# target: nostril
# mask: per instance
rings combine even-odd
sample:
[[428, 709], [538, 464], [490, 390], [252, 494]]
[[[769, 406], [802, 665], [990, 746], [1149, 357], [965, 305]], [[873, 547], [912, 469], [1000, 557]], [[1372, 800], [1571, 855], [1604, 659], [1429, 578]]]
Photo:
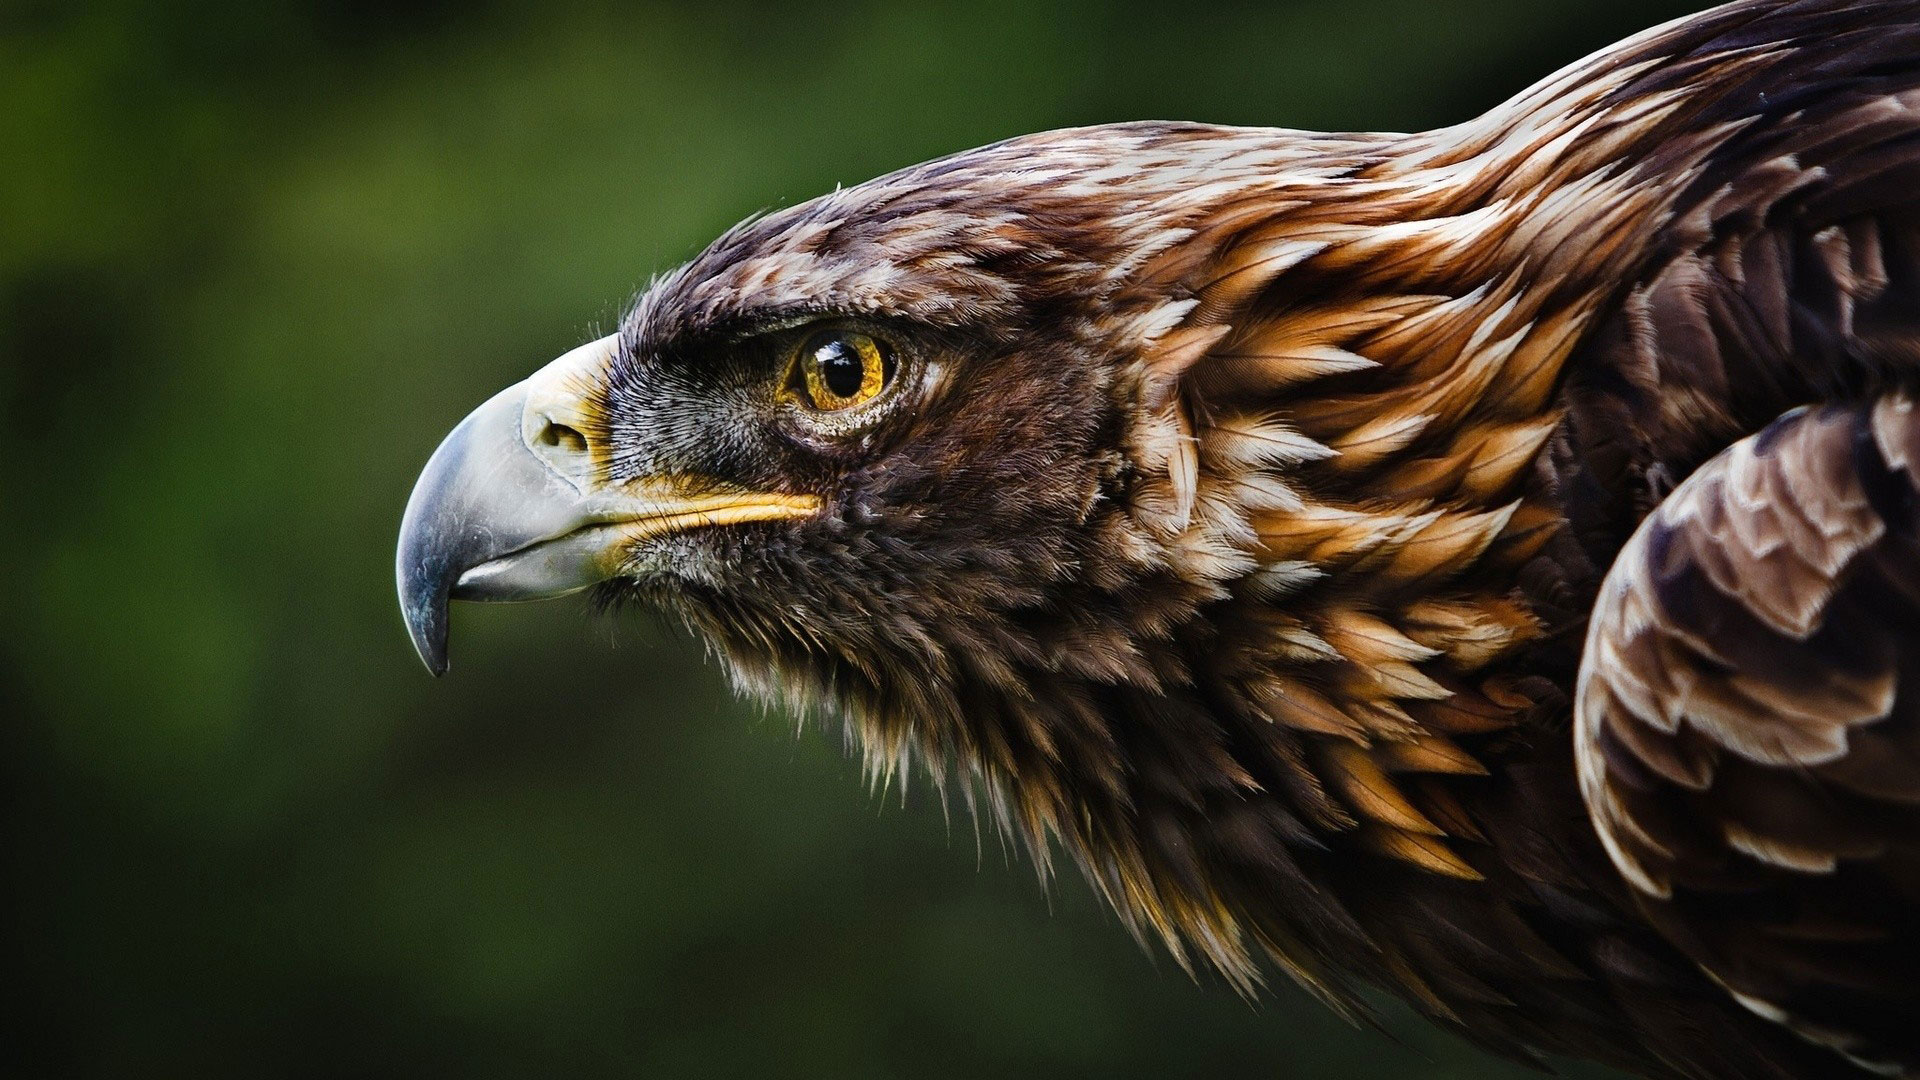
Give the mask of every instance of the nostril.
[[538, 440], [542, 445], [559, 449], [570, 454], [585, 454], [587, 450], [587, 440], [576, 428], [549, 420], [539, 433]]

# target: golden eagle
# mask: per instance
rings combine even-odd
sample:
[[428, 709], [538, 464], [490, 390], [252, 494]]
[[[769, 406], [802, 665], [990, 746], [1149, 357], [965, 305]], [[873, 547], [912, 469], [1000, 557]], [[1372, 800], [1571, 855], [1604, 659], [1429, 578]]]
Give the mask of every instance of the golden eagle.
[[1136, 931], [1250, 989], [1270, 962], [1342, 1010], [1377, 985], [1487, 1048], [1518, 1056], [1579, 1054], [1660, 1078], [1920, 1076], [1920, 311], [1920, 0], [1744, 0], [1649, 31], [1558, 73], [1475, 121], [1421, 134], [1329, 134], [1174, 123], [1121, 124], [1030, 135], [923, 164], [744, 223], [645, 290], [611, 336], [580, 347], [478, 408], [436, 451], [408, 504], [397, 564], [404, 616], [429, 667], [444, 669], [448, 600], [521, 600], [585, 589], [670, 609], [711, 642], [748, 694], [843, 714], [876, 771], [921, 765], [1045, 859], [1063, 849]]

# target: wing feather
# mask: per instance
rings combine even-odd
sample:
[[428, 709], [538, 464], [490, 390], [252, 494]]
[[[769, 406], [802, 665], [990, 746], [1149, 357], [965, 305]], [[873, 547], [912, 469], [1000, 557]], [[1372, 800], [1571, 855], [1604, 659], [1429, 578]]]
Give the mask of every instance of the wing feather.
[[1795, 411], [1708, 461], [1646, 518], [1613, 564], [1590, 622], [1577, 693], [1575, 734], [1583, 795], [1599, 835], [1655, 925], [1748, 1008], [1876, 1069], [1920, 1069], [1920, 818], [1920, 415], [1908, 397], [1892, 394], [1875, 403]]

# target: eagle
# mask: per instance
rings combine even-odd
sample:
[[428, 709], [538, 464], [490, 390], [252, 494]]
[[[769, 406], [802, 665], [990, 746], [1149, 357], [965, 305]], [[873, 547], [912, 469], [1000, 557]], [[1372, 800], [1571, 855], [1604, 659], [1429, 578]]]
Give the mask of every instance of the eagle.
[[645, 604], [683, 618], [749, 696], [841, 718], [876, 775], [919, 769], [1048, 865], [1070, 859], [1138, 937], [1250, 994], [1279, 972], [1359, 1018], [1377, 988], [1488, 1050], [1530, 1061], [1571, 1054], [1662, 1079], [1920, 1075], [1920, 0], [1741, 0], [1652, 29], [1564, 69], [1475, 120], [1421, 134], [1337, 134], [1154, 121], [1050, 131], [957, 153], [747, 220], [644, 289], [610, 335], [576, 348], [486, 402], [452, 430], [424, 468], [405, 511], [396, 561], [401, 607], [415, 646], [436, 675], [445, 669], [449, 601], [528, 600], [590, 589], [602, 605]]

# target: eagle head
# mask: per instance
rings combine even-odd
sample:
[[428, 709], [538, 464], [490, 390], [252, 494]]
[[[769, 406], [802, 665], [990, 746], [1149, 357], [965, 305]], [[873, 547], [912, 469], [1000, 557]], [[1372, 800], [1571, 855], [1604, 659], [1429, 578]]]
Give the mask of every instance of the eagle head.
[[1141, 124], [1045, 133], [926, 163], [743, 223], [643, 292], [614, 334], [572, 351], [474, 411], [433, 455], [408, 506], [397, 565], [403, 609], [423, 659], [438, 673], [446, 666], [447, 600], [527, 600], [594, 587], [605, 601], [640, 600], [675, 612], [720, 649], [737, 681], [761, 695], [848, 711], [880, 760], [903, 761], [915, 743], [1007, 775], [1060, 750], [1059, 713], [1091, 728], [1104, 687], [1154, 688], [1189, 677], [1176, 640], [1194, 610], [1249, 567], [1230, 539], [1246, 497], [1196, 531], [1197, 455], [1177, 376], [1220, 332], [1188, 330], [1211, 297], [1198, 275], [1249, 212], [1271, 215], [1274, 190], [1340, 169], [1335, 140], [1189, 125]]

